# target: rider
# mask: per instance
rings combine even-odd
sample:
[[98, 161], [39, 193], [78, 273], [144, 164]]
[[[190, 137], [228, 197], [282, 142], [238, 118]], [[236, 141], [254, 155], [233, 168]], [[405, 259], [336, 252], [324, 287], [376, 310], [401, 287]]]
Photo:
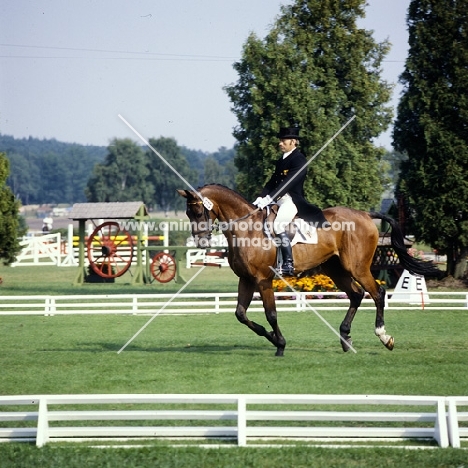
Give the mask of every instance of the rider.
[[288, 224], [292, 221], [296, 214], [307, 221], [313, 221], [319, 225], [327, 222], [321, 210], [317, 207], [308, 203], [305, 198], [303, 185], [307, 174], [307, 162], [306, 158], [299, 149], [299, 127], [287, 127], [281, 128], [278, 135], [280, 151], [284, 154], [277, 160], [274, 173], [264, 187], [259, 197], [252, 203], [262, 210], [272, 202], [278, 203], [279, 209], [273, 227], [275, 233], [281, 242], [280, 246], [283, 259], [282, 274], [290, 276], [294, 274], [294, 268], [291, 243], [285, 230]]

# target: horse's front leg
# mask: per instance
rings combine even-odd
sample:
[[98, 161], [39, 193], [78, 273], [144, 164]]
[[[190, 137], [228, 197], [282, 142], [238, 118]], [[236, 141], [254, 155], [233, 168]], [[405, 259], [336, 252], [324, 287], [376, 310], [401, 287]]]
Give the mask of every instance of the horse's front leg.
[[[253, 331], [258, 335], [267, 338], [271, 343], [277, 347], [277, 355], [281, 355], [284, 353], [278, 354], [279, 350], [278, 341], [274, 332], [268, 332], [264, 327], [257, 323], [248, 319], [247, 314], [247, 310], [251, 302], [255, 288], [255, 281], [248, 278], [240, 278], [238, 288], [238, 301], [235, 313], [237, 319]], [[284, 344], [282, 348], [284, 352]]]
[[272, 330], [267, 338], [277, 347], [276, 356], [283, 356], [286, 343], [285, 339], [281, 332], [277, 322], [277, 315], [275, 297], [272, 287], [271, 280], [259, 283], [259, 291], [262, 298], [265, 314], [268, 322], [272, 328]]

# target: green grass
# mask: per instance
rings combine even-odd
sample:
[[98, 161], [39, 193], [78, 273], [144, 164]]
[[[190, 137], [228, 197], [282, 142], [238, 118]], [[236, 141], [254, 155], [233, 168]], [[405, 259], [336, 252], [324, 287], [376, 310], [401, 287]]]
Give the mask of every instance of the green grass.
[[[352, 335], [357, 353], [342, 353], [338, 338], [311, 312], [279, 314], [279, 323], [288, 343], [284, 358], [274, 358], [274, 347], [238, 323], [233, 314], [182, 316], [158, 316], [120, 355], [116, 352], [149, 320], [150, 316], [117, 315], [29, 316], [1, 316], [0, 395], [89, 393], [261, 393], [465, 395], [468, 387], [466, 334], [468, 319], [466, 310], [426, 311], [388, 311], [386, 315], [387, 332], [395, 336], [395, 349], [391, 352], [385, 349], [374, 335], [374, 311], [359, 311], [353, 324]], [[148, 466], [169, 467], [201, 466], [206, 467], [275, 467], [280, 466], [309, 467], [373, 467], [377, 466], [442, 467], [466, 467], [468, 458], [466, 451], [447, 449], [414, 450], [391, 448], [322, 449], [304, 446], [285, 448], [235, 448], [213, 449], [169, 447], [163, 442], [157, 441], [144, 448], [95, 449], [81, 445], [51, 444], [41, 449], [29, 444], [0, 444], [0, 467]], [[72, 285], [76, 272], [76, 268], [36, 267], [1, 268], [0, 294], [53, 294], [175, 292], [181, 287], [177, 283], [134, 286], [128, 273], [113, 285]], [[236, 291], [237, 279], [229, 269], [208, 268], [189, 286], [188, 291]], [[343, 317], [343, 312], [330, 311], [321, 313], [337, 331]], [[249, 318], [266, 325], [264, 314], [250, 313]], [[184, 270], [187, 279], [199, 270]]]
[[[460, 311], [439, 312], [435, 311], [392, 311], [387, 314], [387, 331], [396, 337], [395, 351], [385, 350], [373, 333], [374, 313], [362, 310], [355, 319], [352, 335], [357, 353], [343, 353], [337, 337], [311, 312], [281, 314], [278, 321], [288, 342], [284, 359], [274, 357], [274, 348], [263, 338], [257, 336], [236, 320], [233, 314], [182, 316], [158, 316], [121, 354], [116, 353], [149, 320], [150, 316], [42, 316], [2, 317], [1, 394], [99, 393], [305, 393], [463, 395], [468, 387], [466, 333], [468, 326], [468, 313]], [[323, 316], [337, 330], [343, 316], [342, 312], [323, 312]], [[266, 325], [263, 314], [251, 313], [251, 319]]]
[[[79, 294], [127, 294], [137, 293], [141, 294], [170, 293], [177, 292], [184, 284], [173, 281], [164, 284], [154, 281], [148, 284], [138, 285], [133, 284], [133, 276], [136, 271], [133, 267], [123, 275], [115, 279], [115, 283], [98, 284], [94, 283], [85, 283], [81, 285], [73, 284], [78, 273], [78, 267], [34, 266], [18, 266], [14, 268], [0, 265], [0, 277], [2, 281], [0, 288], [0, 295], [41, 295], [45, 294], [56, 295]], [[228, 292], [237, 291], [237, 278], [230, 268], [206, 267], [197, 279], [187, 287], [186, 292], [223, 291]], [[184, 265], [180, 265], [180, 272], [184, 280], [188, 282], [199, 270], [199, 268], [186, 269]]]
[[369, 449], [358, 449], [298, 448], [217, 449], [171, 448], [158, 446], [142, 448], [102, 448], [98, 449], [79, 447], [48, 447], [38, 450], [33, 450], [27, 446], [9, 445], [0, 447], [2, 458], [2, 466], [8, 468], [28, 468], [32, 466], [52, 468], [80, 468], [84, 466], [95, 467], [118, 467], [135, 468], [147, 467], [170, 468], [194, 467], [213, 468], [275, 468], [280, 467], [313, 468], [357, 468], [375, 467], [388, 468], [397, 466], [416, 468], [446, 467], [460, 468], [466, 465], [466, 452], [451, 449], [443, 450], [427, 450]]
[[5, 445], [0, 447], [2, 466], [6, 468], [16, 468], [45, 467], [49, 468], [116, 467], [136, 468], [147, 467], [170, 468], [196, 467], [211, 468], [272, 468], [283, 467], [306, 468], [376, 468], [392, 468], [398, 466], [412, 468], [460, 468], [467, 465], [467, 455], [465, 451], [449, 449], [431, 450], [409, 450], [376, 448], [372, 449], [362, 449], [298, 448], [212, 449], [182, 448], [172, 448], [157, 446], [141, 448], [108, 448], [62, 447], [51, 446], [36, 450], [26, 445]]

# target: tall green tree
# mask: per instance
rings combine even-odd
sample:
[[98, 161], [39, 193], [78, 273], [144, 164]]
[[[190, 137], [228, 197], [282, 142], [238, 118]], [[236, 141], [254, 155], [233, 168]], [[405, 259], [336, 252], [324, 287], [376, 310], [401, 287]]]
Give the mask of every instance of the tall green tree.
[[408, 159], [406, 153], [402, 153], [392, 150], [394, 151], [388, 151], [383, 155], [381, 167], [382, 172], [385, 176], [385, 179], [383, 187], [387, 194], [393, 196], [395, 193], [397, 185], [399, 180], [402, 162]]
[[42, 184], [40, 193], [39, 194], [40, 199], [46, 200], [50, 203], [57, 203], [70, 202], [71, 197], [70, 194], [71, 182], [73, 175], [70, 171], [67, 163], [62, 156], [54, 153], [49, 153], [43, 158], [40, 165], [40, 178], [46, 182]]
[[468, 254], [468, 159], [468, 0], [411, 0], [407, 20], [409, 31], [409, 52], [404, 71], [400, 78], [405, 88], [399, 106], [393, 134], [394, 146], [398, 151], [407, 153], [408, 159], [402, 166], [399, 193], [408, 208], [408, 228], [417, 239], [427, 243], [443, 254], [447, 254], [447, 273], [458, 278], [463, 274]]
[[[178, 210], [184, 206], [184, 200], [176, 194], [176, 189], [188, 188], [175, 172], [149, 148], [148, 148], [145, 154], [149, 174], [147, 179], [153, 189], [152, 206], [157, 207], [166, 212], [173, 209]], [[159, 137], [161, 138], [149, 140], [150, 145], [184, 178], [193, 186], [196, 186], [198, 182], [198, 171], [190, 168], [186, 158], [174, 138]]]
[[[234, 164], [233, 155], [234, 151], [232, 150], [228, 152], [221, 148], [218, 152], [206, 158], [204, 165], [204, 183], [218, 183], [233, 189], [236, 188], [235, 180], [237, 172], [238, 172]], [[229, 155], [233, 156], [230, 158], [227, 156]]]
[[93, 202], [113, 202], [142, 201], [145, 203], [150, 203], [152, 197], [153, 191], [151, 186], [148, 182], [149, 171], [147, 167], [145, 154], [143, 149], [130, 139], [114, 139], [108, 147], [108, 153], [103, 163], [95, 165], [92, 177], [88, 180], [87, 187], [85, 191], [88, 201]]
[[13, 152], [8, 154], [8, 158], [10, 163], [10, 174], [8, 179], [8, 183], [16, 198], [21, 199], [23, 206], [38, 201], [38, 194], [42, 185], [37, 167], [32, 163], [28, 159], [25, 155]]
[[263, 41], [252, 33], [244, 44], [242, 59], [233, 65], [239, 76], [238, 82], [225, 88], [233, 105], [239, 124], [233, 133], [238, 142], [236, 164], [239, 170], [237, 181], [239, 190], [252, 199], [256, 195], [273, 170], [274, 162], [278, 157], [278, 141], [276, 137], [280, 127], [298, 124], [301, 128], [301, 144], [303, 152], [310, 158], [346, 122], [354, 115], [355, 120], [311, 165], [305, 187], [309, 200], [323, 206], [342, 204], [357, 208], [368, 209], [377, 205], [382, 189], [379, 164], [384, 151], [372, 145], [372, 139], [387, 129], [391, 119], [391, 110], [386, 104], [390, 98], [391, 86], [381, 78], [381, 63], [389, 49], [389, 42], [375, 43], [371, 32], [357, 27], [356, 20], [364, 15], [365, 0], [296, 0], [291, 6], [282, 6], [280, 15]]
[[5, 153], [0, 153], [0, 258], [5, 265], [11, 264], [15, 261], [16, 257], [20, 250], [18, 237], [25, 234], [25, 229], [20, 229], [19, 209], [20, 203], [15, 197], [10, 188], [6, 184], [9, 173], [9, 162]]
[[85, 201], [84, 189], [93, 169], [94, 164], [103, 161], [106, 153], [106, 148], [88, 145], [84, 146], [76, 144], [59, 142], [53, 139], [49, 140], [40, 140], [32, 137], [20, 139], [16, 139], [10, 136], [0, 135], [0, 152], [5, 152], [10, 162], [10, 174], [8, 182], [15, 196], [20, 200], [23, 205], [53, 203], [72, 203]]

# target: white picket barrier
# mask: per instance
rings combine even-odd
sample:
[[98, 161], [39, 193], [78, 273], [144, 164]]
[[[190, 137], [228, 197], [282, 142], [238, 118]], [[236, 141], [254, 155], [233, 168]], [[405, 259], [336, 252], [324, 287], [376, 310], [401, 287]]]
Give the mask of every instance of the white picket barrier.
[[[16, 261], [11, 265], [12, 267], [23, 266], [39, 266], [54, 265], [64, 267], [71, 267], [78, 266], [79, 262], [79, 247], [74, 244], [73, 229], [73, 225], [69, 224], [67, 239], [64, 243], [60, 233], [44, 234], [41, 232], [31, 234], [38, 234], [26, 237], [20, 240], [21, 251], [17, 256]], [[119, 255], [112, 260], [118, 264], [124, 264], [128, 263], [131, 255], [133, 265], [137, 260], [137, 247], [135, 242], [133, 246], [123, 245], [119, 245]], [[146, 255], [142, 255], [142, 263], [146, 265]], [[87, 256], [85, 254], [85, 265], [90, 264]]]
[[[447, 397], [448, 411], [448, 432], [450, 445], [455, 448], [461, 448], [460, 439], [463, 438], [468, 439], [468, 425], [460, 425], [460, 422], [468, 422], [468, 412], [466, 409], [468, 406], [468, 395], [463, 397]], [[459, 406], [465, 407], [465, 411], [459, 411]]]
[[[359, 441], [418, 440], [423, 439], [436, 440], [440, 447], [448, 447], [449, 443], [445, 406], [447, 398], [435, 396], [365, 395], [295, 395], [287, 394], [265, 395], [246, 394], [242, 395], [172, 394], [100, 394], [94, 395], [54, 395], [0, 396], [0, 441], [35, 442], [37, 446], [56, 441], [87, 441], [155, 439], [236, 439], [239, 446], [247, 446], [249, 441], [264, 440], [287, 440], [352, 442]], [[139, 425], [106, 425], [104, 421], [140, 421]], [[25, 406], [31, 408], [24, 412], [16, 408]], [[6, 428], [8, 422], [22, 422]], [[3, 411], [7, 406], [13, 406], [13, 411]], [[337, 411], [338, 406], [345, 406], [347, 410]], [[88, 425], [73, 424], [87, 420]], [[416, 411], [415, 407], [424, 407], [425, 411]], [[186, 421], [184, 426], [173, 421]], [[211, 405], [215, 405], [214, 409], [205, 409]], [[53, 424], [58, 421], [70, 424]], [[173, 422], [164, 426], [164, 421]], [[63, 410], [67, 405], [72, 409]], [[411, 411], [405, 411], [409, 405]], [[122, 404], [122, 409], [115, 408]]]
[[[165, 314], [185, 314], [234, 312], [237, 302], [238, 292], [222, 293], [207, 293], [179, 293], [174, 301], [174, 293], [153, 294], [54, 295], [6, 296], [0, 296], [0, 315], [35, 315], [76, 314], [153, 314], [161, 311]], [[343, 297], [343, 293], [275, 292], [277, 312], [328, 311], [332, 310], [345, 311], [349, 308], [349, 300]], [[424, 310], [459, 310], [468, 309], [467, 292], [445, 292], [443, 293], [431, 293], [431, 301], [429, 305], [424, 306]], [[389, 302], [385, 310], [421, 310], [421, 306]], [[263, 305], [257, 292], [249, 308], [249, 312], [263, 312]], [[365, 298], [359, 310], [375, 310], [375, 305], [371, 299]]]
[[12, 267], [21, 266], [29, 266], [33, 265], [37, 266], [52, 265], [60, 265], [61, 261], [61, 235], [59, 233], [24, 238], [19, 244], [22, 248], [21, 252], [19, 253], [15, 262], [11, 265]]
[[221, 267], [229, 267], [229, 263], [227, 257], [223, 256], [217, 256], [213, 254], [216, 253], [217, 249], [188, 249], [186, 255], [186, 267], [187, 269], [191, 268], [195, 266], [203, 266], [204, 264], [217, 265]]

